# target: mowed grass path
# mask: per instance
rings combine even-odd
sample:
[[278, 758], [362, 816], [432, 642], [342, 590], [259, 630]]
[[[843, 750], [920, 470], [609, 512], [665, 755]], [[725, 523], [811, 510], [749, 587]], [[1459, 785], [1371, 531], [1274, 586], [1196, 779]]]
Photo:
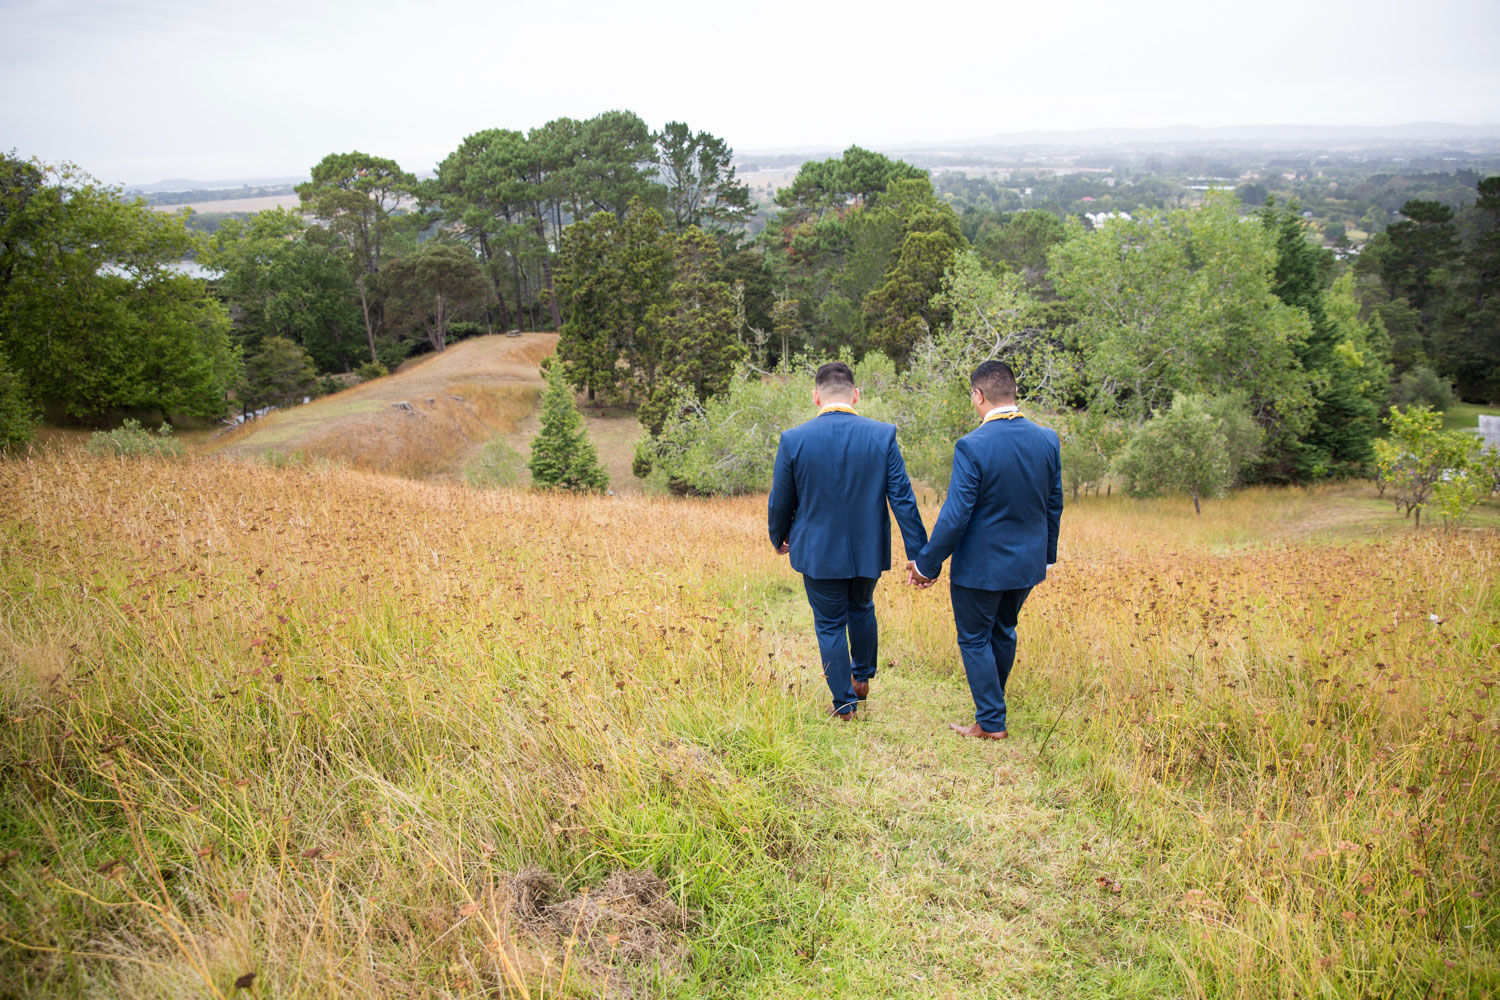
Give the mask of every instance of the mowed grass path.
[[1494, 685], [1500, 672], [1500, 542], [1492, 529], [1416, 532], [1358, 490], [1251, 491], [1192, 515], [1190, 503], [1084, 500], [1065, 512], [1062, 563], [1025, 609], [1009, 742], [983, 745], [946, 732], [970, 712], [943, 587], [917, 594], [888, 577], [879, 590], [884, 662], [864, 721], [852, 726], [823, 720], [825, 696], [800, 583], [763, 537], [763, 498], [717, 501], [498, 494], [323, 468], [273, 469], [205, 458], [175, 463], [96, 460], [61, 451], [0, 466], [0, 995], [228, 998], [245, 975], [260, 996], [1205, 997], [1487, 996], [1500, 988]]

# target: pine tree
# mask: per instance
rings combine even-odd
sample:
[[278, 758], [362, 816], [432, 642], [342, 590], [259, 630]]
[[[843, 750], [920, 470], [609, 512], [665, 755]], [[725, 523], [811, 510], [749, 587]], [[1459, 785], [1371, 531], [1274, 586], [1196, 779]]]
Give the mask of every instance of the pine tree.
[[0, 452], [21, 446], [29, 442], [34, 435], [37, 413], [18, 376], [8, 368], [4, 355], [0, 353]]
[[581, 492], [601, 492], [608, 486], [608, 476], [599, 463], [594, 445], [588, 439], [571, 390], [565, 380], [562, 363], [552, 363], [547, 370], [548, 387], [543, 402], [541, 431], [533, 442], [528, 466], [535, 486], [558, 488]]

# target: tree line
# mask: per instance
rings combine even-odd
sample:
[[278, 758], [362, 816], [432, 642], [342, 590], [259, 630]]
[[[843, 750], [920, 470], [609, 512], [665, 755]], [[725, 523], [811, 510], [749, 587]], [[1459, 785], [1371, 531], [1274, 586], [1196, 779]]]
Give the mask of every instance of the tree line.
[[[298, 189], [302, 212], [262, 212], [203, 237], [76, 174], [7, 158], [0, 218], [0, 348], [8, 368], [0, 390], [54, 415], [96, 420], [131, 415], [213, 416], [224, 411], [227, 392], [246, 408], [311, 395], [333, 373], [380, 374], [414, 350], [442, 350], [452, 337], [506, 329], [558, 329], [563, 377], [594, 401], [635, 404], [648, 433], [636, 465], [642, 475], [671, 466], [676, 432], [750, 377], [794, 367], [806, 355], [885, 359], [892, 378], [928, 400], [899, 415], [905, 435], [946, 441], [963, 425], [954, 372], [998, 352], [1016, 361], [1029, 399], [1072, 422], [1078, 469], [1113, 439], [1101, 420], [1136, 426], [1172, 411], [1179, 396], [1198, 397], [1225, 429], [1241, 411], [1257, 432], [1236, 473], [1243, 481], [1294, 482], [1368, 469], [1383, 407], [1443, 392], [1449, 379], [1469, 399], [1500, 396], [1500, 352], [1493, 312], [1500, 197], [1495, 177], [1478, 181], [1476, 202], [1457, 211], [1416, 201], [1351, 264], [1317, 245], [1295, 204], [1271, 200], [1250, 215], [1234, 196], [1212, 194], [1201, 208], [1163, 207], [1093, 221], [969, 205], [961, 215], [918, 167], [859, 147], [803, 166], [776, 198], [770, 225], [753, 237], [745, 226], [755, 207], [724, 140], [675, 121], [654, 132], [634, 113], [611, 111], [586, 120], [559, 119], [526, 132], [491, 128], [466, 137], [424, 181], [389, 159], [358, 152], [327, 155]], [[207, 283], [177, 274], [169, 263], [190, 254], [217, 276]], [[687, 489], [709, 488], [676, 468], [669, 477]]]

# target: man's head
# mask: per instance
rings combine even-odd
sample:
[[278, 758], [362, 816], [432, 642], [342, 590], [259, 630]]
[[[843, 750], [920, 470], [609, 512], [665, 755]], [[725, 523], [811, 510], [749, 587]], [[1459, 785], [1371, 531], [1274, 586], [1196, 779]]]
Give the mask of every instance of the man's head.
[[1016, 381], [1012, 369], [1003, 362], [990, 360], [983, 363], [976, 369], [971, 377], [971, 400], [981, 415], [998, 406], [1013, 405], [1016, 401]]
[[847, 363], [836, 361], [822, 365], [816, 372], [815, 379], [814, 404], [819, 407], [835, 403], [852, 405], [857, 402], [859, 394], [855, 384], [854, 373]]

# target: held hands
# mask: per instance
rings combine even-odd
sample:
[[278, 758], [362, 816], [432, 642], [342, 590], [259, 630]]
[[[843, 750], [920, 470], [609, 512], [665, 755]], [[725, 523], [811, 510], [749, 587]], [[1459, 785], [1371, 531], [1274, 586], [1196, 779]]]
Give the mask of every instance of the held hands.
[[783, 539], [779, 546], [776, 547], [777, 554], [782, 555], [786, 555], [789, 551], [789, 539]]
[[924, 590], [930, 587], [936, 582], [936, 578], [927, 578], [921, 575], [914, 560], [910, 560], [907, 564], [907, 568], [908, 576], [907, 580], [908, 584], [915, 586], [920, 590]]

